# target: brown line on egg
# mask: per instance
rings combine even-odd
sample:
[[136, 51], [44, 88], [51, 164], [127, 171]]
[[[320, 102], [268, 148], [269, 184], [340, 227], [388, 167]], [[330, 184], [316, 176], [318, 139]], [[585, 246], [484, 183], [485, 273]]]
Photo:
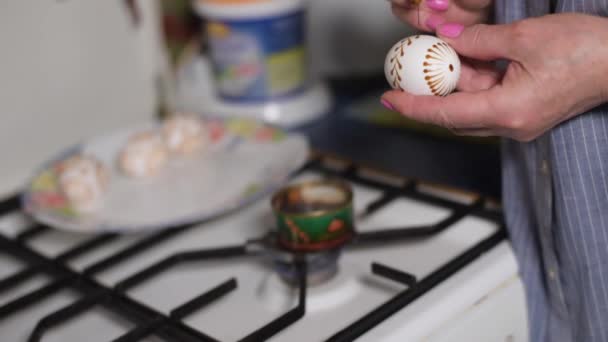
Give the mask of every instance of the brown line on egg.
[[439, 89], [438, 89], [441, 95], [444, 96], [448, 94], [449, 92], [449, 85], [446, 79], [446, 82], [442, 82]]
[[431, 55], [427, 55], [426, 54], [425, 59], [431, 60], [429, 59], [434, 59], [440, 61], [442, 61], [442, 59]]
[[402, 80], [401, 79], [399, 75], [398, 71], [397, 71], [395, 66], [393, 66], [393, 68], [391, 70], [391, 75], [394, 75], [396, 79]]
[[438, 84], [437, 92], [442, 95], [447, 94], [447, 86], [446, 82], [442, 82], [444, 81], [442, 80], [443, 81]]
[[434, 47], [427, 50], [427, 51], [436, 57], [436, 59], [438, 59], [442, 61], [445, 56], [443, 53], [443, 51], [439, 50], [439, 48], [435, 45], [432, 46]]
[[444, 46], [440, 44], [437, 48], [437, 53], [443, 57], [448, 57], [449, 53], [449, 50], [446, 50]]
[[433, 87], [435, 87], [444, 83], [444, 78], [442, 77], [437, 79], [432, 80], [428, 80], [427, 83], [428, 84]]
[[[397, 89], [397, 88], [402, 90], [400, 83], [402, 79], [398, 71], [402, 69], [402, 65], [398, 57], [397, 56], [393, 56], [390, 60], [391, 65], [392, 63], [392, 68], [390, 74], [392, 77], [393, 75], [392, 84], [393, 88]], [[396, 54], [399, 50], [399, 49], [403, 50], [403, 45], [400, 45], [395, 51]]]
[[423, 69], [423, 71], [427, 76], [424, 78], [429, 88], [433, 94], [439, 96], [443, 96], [447, 95], [448, 88], [447, 81], [441, 69]]

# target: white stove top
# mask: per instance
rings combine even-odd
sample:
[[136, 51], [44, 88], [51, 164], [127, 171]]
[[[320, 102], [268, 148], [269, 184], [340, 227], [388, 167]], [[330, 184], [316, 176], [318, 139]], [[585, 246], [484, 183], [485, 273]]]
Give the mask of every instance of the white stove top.
[[[374, 262], [409, 273], [421, 280], [471, 247], [496, 233], [499, 228], [494, 221], [468, 215], [438, 234], [423, 240], [392, 242], [344, 250], [339, 260], [339, 273], [327, 282], [307, 288], [305, 316], [272, 337], [271, 341], [324, 341], [406, 289], [406, 285], [374, 275], [370, 266]], [[360, 337], [362, 341], [394, 340], [399, 341], [455, 341], [454, 336], [465, 336], [471, 341], [500, 341], [494, 336], [506, 336], [513, 341], [524, 341], [525, 329], [521, 289], [514, 260], [507, 243], [503, 241], [457, 273]], [[236, 279], [237, 288], [206, 306], [187, 315], [181, 322], [193, 329], [220, 341], [237, 341], [298, 305], [298, 289], [287, 285], [278, 277], [269, 261], [260, 255], [180, 263], [128, 290], [128, 296], [166, 315], [172, 310], [232, 278]], [[265, 200], [222, 219], [185, 230], [94, 275], [101, 284], [111, 287], [155, 262], [178, 252], [239, 245], [250, 239], [263, 235], [272, 224], [269, 203]], [[40, 318], [81, 298], [78, 292], [63, 288], [45, 299], [7, 316], [1, 307], [18, 297], [49, 284], [50, 277], [37, 275], [7, 291], [0, 289], [0, 341], [25, 341]], [[43, 341], [111, 341], [136, 327], [128, 320], [98, 305], [44, 333]], [[366, 232], [381, 228], [432, 225], [450, 217], [451, 209], [400, 196], [368, 216], [358, 218], [358, 231]], [[52, 230], [47, 230], [26, 240], [26, 245], [50, 259], [92, 237]], [[66, 262], [73, 270], [80, 272], [103, 259], [155, 233], [115, 237], [112, 241]], [[0, 232], [12, 239], [30, 224], [19, 213], [0, 218]], [[356, 213], [363, 213], [367, 205], [382, 196], [382, 191], [354, 183]], [[496, 322], [508, 320], [501, 328], [479, 329], [474, 333], [465, 328], [463, 311], [470, 317], [487, 318], [494, 313]], [[4, 255], [0, 260], [0, 280], [24, 268], [24, 263]], [[482, 304], [488, 297], [508, 303], [492, 307]], [[313, 171], [301, 175], [297, 180], [320, 177]], [[456, 200], [469, 204], [474, 198], [457, 196]], [[148, 337], [142, 341], [165, 341], [158, 337]], [[442, 193], [447, 197], [455, 198], [453, 193]]]

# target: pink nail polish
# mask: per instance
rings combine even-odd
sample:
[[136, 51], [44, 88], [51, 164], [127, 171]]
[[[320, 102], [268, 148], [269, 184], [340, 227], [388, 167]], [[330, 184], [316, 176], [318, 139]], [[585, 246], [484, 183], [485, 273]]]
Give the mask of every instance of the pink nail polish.
[[438, 27], [437, 32], [440, 35], [450, 38], [456, 38], [461, 34], [464, 29], [464, 26], [460, 24], [453, 23], [449, 23], [447, 24], [443, 24]]
[[388, 109], [393, 111], [395, 110], [391, 103], [384, 99], [381, 99], [381, 101], [382, 105]]
[[434, 10], [439, 11], [445, 11], [448, 9], [449, 5], [449, 1], [447, 0], [427, 0], [426, 3], [428, 7]]
[[444, 23], [445, 21], [443, 18], [437, 15], [430, 15], [426, 22], [426, 25], [429, 29], [434, 30], [440, 25]]

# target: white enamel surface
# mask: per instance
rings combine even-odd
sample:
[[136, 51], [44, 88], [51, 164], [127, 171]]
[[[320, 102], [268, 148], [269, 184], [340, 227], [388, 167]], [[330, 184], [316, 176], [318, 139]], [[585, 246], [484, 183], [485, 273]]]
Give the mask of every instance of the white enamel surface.
[[157, 77], [168, 66], [162, 42], [159, 1], [137, 1], [142, 18], [139, 26], [134, 26], [123, 1], [50, 1], [36, 2], [17, 0], [2, 0], [0, 7], [0, 41], [3, 45], [0, 67], [0, 156], [3, 162], [0, 168], [0, 198], [22, 188], [33, 169], [48, 156], [88, 136], [154, 117], [157, 98], [155, 84]]
[[415, 95], [435, 95], [446, 96], [455, 89], [460, 76], [461, 66], [459, 58], [455, 51], [446, 43], [437, 37], [425, 35], [416, 35], [405, 38], [398, 42], [391, 48], [386, 56], [384, 70], [387, 81], [393, 89], [400, 89]]
[[251, 118], [287, 128], [291, 128], [312, 122], [321, 118], [330, 112], [332, 101], [328, 87], [321, 81], [314, 82], [299, 95], [265, 103], [231, 103], [220, 100], [215, 94], [214, 84], [208, 59], [203, 56], [191, 55], [186, 57], [178, 69], [176, 91], [176, 105], [180, 110], [193, 111], [216, 116], [229, 117], [237, 116]]
[[[389, 342], [412, 341], [444, 342], [461, 341], [504, 341], [527, 342], [527, 325], [523, 285], [516, 274], [517, 266], [511, 248], [507, 242], [503, 242], [470, 265], [466, 271], [458, 272], [454, 277], [438, 286], [435, 290], [411, 304], [407, 311], [386, 320], [372, 330], [370, 335], [360, 341], [375, 341], [379, 340]], [[441, 303], [440, 307], [434, 306], [435, 303]]]
[[[360, 341], [527, 341], [523, 338], [525, 330], [523, 296], [514, 259], [507, 243], [502, 243], [440, 285], [361, 337]], [[473, 217], [467, 217], [451, 228], [429, 239], [344, 251], [339, 262], [340, 274], [329, 282], [309, 289], [306, 316], [269, 340], [297, 342], [323, 341], [401, 291], [406, 286], [372, 275], [370, 268], [371, 262], [378, 262], [412, 273], [420, 279], [495, 231], [496, 227], [493, 223]], [[297, 293], [282, 286], [268, 262], [261, 257], [206, 262], [202, 261], [178, 265], [128, 291], [128, 295], [164, 313], [233, 277], [238, 281], [238, 289], [185, 318], [186, 324], [221, 341], [237, 341], [285, 312], [296, 299]], [[157, 261], [176, 252], [238, 244], [264, 233], [273, 222], [268, 197], [234, 215], [205, 224], [169, 239], [95, 276], [100, 282], [110, 286]], [[401, 200], [359, 221], [366, 231], [385, 227], [432, 224], [446, 217], [448, 210], [413, 200]], [[100, 336], [91, 337], [91, 341], [108, 341], [127, 331], [131, 326], [124, 318], [109, 314], [95, 306], [85, 316], [56, 327], [43, 341], [81, 341], [84, 332], [94, 330], [104, 331]], [[58, 307], [57, 301], [66, 306], [74, 299], [63, 292], [50, 297], [48, 301], [0, 321], [0, 341], [24, 342], [37, 318]], [[87, 238], [85, 235], [50, 230], [27, 243], [42, 254], [53, 256]], [[144, 237], [143, 233], [123, 237], [69, 262], [74, 269], [80, 270]], [[357, 212], [381, 195], [380, 191], [366, 187], [354, 186], [355, 206]], [[308, 173], [298, 179], [315, 179], [318, 174]], [[447, 332], [457, 333], [458, 340], [450, 340]], [[3, 263], [17, 263], [11, 259], [3, 257]], [[0, 232], [14, 232], [0, 225]], [[10, 267], [11, 273], [20, 266]]]
[[[158, 174], [142, 178], [133, 178], [124, 174], [117, 166], [117, 156], [127, 141], [134, 133], [159, 128], [156, 124], [149, 123], [132, 127], [91, 139], [82, 146], [83, 153], [99, 160], [107, 166], [111, 180], [104, 198], [103, 207], [92, 216], [86, 216], [79, 220], [34, 209], [32, 213], [38, 220], [62, 229], [81, 232], [149, 230], [211, 218], [226, 211], [245, 204], [269, 191], [276, 188], [288, 177], [289, 173], [301, 166], [308, 156], [308, 144], [305, 138], [298, 134], [287, 135], [285, 139], [277, 142], [257, 142], [236, 138], [228, 134], [220, 141], [208, 149], [186, 158], [171, 159]], [[254, 184], [261, 191], [257, 194], [245, 195], [245, 191]]]

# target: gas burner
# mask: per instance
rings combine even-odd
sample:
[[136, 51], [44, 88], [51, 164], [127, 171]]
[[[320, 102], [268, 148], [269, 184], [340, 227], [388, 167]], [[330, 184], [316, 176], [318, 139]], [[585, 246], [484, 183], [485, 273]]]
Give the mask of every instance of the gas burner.
[[[307, 312], [317, 312], [326, 311], [352, 301], [364, 290], [356, 276], [349, 272], [335, 272], [328, 278], [323, 279], [311, 287], [309, 283], [306, 301], [306, 308]], [[258, 291], [258, 294], [265, 305], [275, 312], [280, 312], [293, 307], [297, 305], [298, 297], [298, 290], [292, 281], [286, 281], [285, 276], [278, 272], [272, 272], [264, 280]]]
[[273, 265], [280, 278], [286, 283], [293, 286], [297, 286], [298, 282], [298, 271], [296, 267], [296, 261], [302, 261], [306, 263], [307, 267], [307, 276], [306, 278], [308, 286], [314, 286], [319, 285], [328, 281], [334, 277], [338, 271], [338, 260], [340, 253], [340, 249], [335, 249], [318, 252], [302, 254], [295, 254], [287, 251], [277, 250], [270, 253]]

